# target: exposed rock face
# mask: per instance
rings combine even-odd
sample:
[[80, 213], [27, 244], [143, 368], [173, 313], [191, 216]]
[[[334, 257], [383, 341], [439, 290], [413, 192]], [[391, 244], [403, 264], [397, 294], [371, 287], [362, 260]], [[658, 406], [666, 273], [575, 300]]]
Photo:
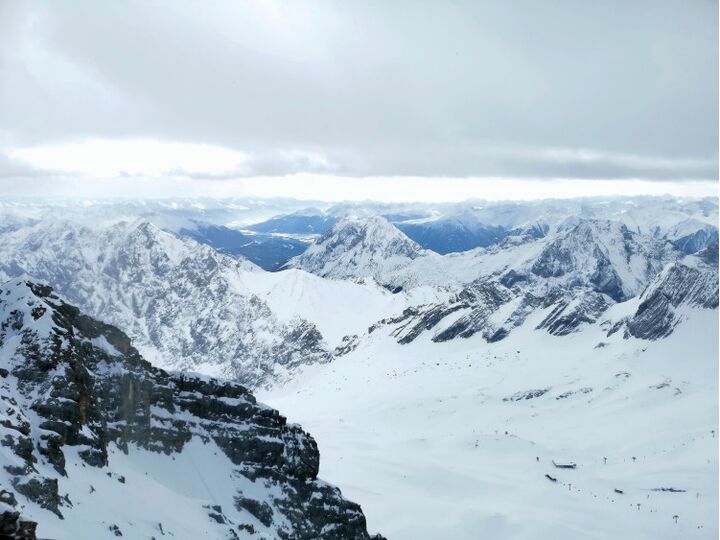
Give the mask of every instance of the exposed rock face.
[[564, 298], [556, 304], [551, 312], [536, 328], [544, 329], [553, 335], [562, 336], [573, 332], [583, 323], [591, 324], [597, 321], [601, 315], [605, 312], [612, 302], [606, 295], [592, 291], [588, 291], [584, 294], [579, 294], [573, 298]]
[[[21, 279], [0, 287], [0, 400], [3, 409], [0, 418], [0, 478], [5, 489], [0, 494], [0, 528], [18, 538], [32, 538], [33, 525], [24, 516], [17, 501], [29, 502], [31, 508], [45, 509], [60, 519], [74, 511], [73, 502], [64, 492], [74, 481], [78, 465], [108, 469], [108, 476], [114, 475], [112, 449], [128, 453], [148, 451], [174, 461], [194, 439], [223, 452], [233, 466], [227, 472], [228, 492], [236, 494], [222, 506], [212, 504], [207, 512], [218, 538], [235, 538], [324, 539], [369, 539], [360, 506], [344, 499], [338, 489], [317, 479], [320, 458], [315, 440], [297, 425], [289, 424], [277, 411], [256, 402], [255, 398], [241, 385], [193, 375], [169, 373], [153, 367], [142, 358], [122, 331], [84, 315], [54, 294], [50, 288]], [[111, 524], [107, 530], [119, 535], [130, 525]], [[119, 483], [126, 485], [125, 476], [116, 475]], [[128, 490], [128, 497], [143, 495]]]
[[89, 228], [75, 224], [51, 220], [4, 236], [0, 249], [0, 278], [5, 279], [27, 275], [48, 283], [86, 313], [125, 329], [143, 353], [154, 363], [174, 369], [186, 369], [216, 374], [254, 387], [276, 380], [276, 373], [286, 373], [301, 364], [330, 361], [331, 356], [321, 334], [310, 322], [302, 320], [280, 321], [265, 302], [244, 285], [243, 274], [260, 270], [247, 261], [239, 261], [188, 239], [179, 239], [143, 220]]
[[4, 510], [0, 515], [0, 538], [8, 539], [27, 540], [36, 540], [36, 536], [37, 522], [22, 520], [20, 512], [12, 510]]
[[427, 331], [432, 332], [432, 342], [442, 342], [459, 338], [468, 338], [478, 333], [488, 342], [500, 341], [509, 335], [512, 330], [524, 324], [528, 316], [538, 310], [549, 309], [548, 313], [536, 327], [553, 335], [562, 336], [579, 330], [583, 325], [595, 323], [613, 302], [608, 296], [585, 288], [565, 290], [559, 287], [537, 291], [533, 289], [525, 290], [518, 286], [510, 288], [497, 281], [488, 281], [468, 286], [446, 303], [406, 309], [401, 316], [380, 321], [381, 325], [398, 325], [391, 333], [402, 344], [410, 343]]
[[[683, 255], [672, 243], [629, 231], [624, 224], [607, 221], [580, 219], [566, 225], [559, 233], [546, 241], [537, 252], [527, 251], [529, 257], [509, 268], [488, 278], [478, 280], [468, 285], [444, 303], [409, 308], [400, 316], [380, 322], [386, 325], [397, 325], [392, 334], [401, 343], [409, 343], [425, 332], [432, 332], [432, 341], [439, 342], [480, 334], [488, 342], [500, 341], [523, 324], [531, 314], [540, 310], [546, 310], [536, 328], [557, 336], [562, 336], [579, 330], [582, 326], [596, 323], [611, 305], [637, 296], [662, 271], [663, 267], [680, 259]], [[526, 249], [526, 244], [507, 244], [510, 249]], [[704, 258], [713, 258], [713, 252], [709, 249]], [[502, 256], [513, 260], [509, 252]]]
[[646, 339], [656, 339], [668, 336], [683, 319], [683, 310], [696, 308], [711, 309], [718, 308], [718, 268], [716, 262], [708, 264], [700, 258], [689, 257], [683, 261], [676, 263], [664, 271], [642, 294], [640, 304], [636, 312], [627, 322], [627, 333], [635, 337]]
[[440, 342], [449, 340], [458, 337], [469, 337], [478, 332], [482, 332], [487, 341], [493, 341], [498, 336], [496, 332], [500, 329], [490, 321], [490, 317], [502, 306], [510, 301], [514, 296], [511, 291], [497, 282], [488, 282], [465, 288], [458, 297], [470, 307], [470, 312], [462, 317], [445, 329], [434, 336], [433, 341]]
[[666, 263], [680, 258], [681, 254], [671, 243], [650, 238], [632, 232], [623, 224], [608, 221], [592, 220], [581, 220], [578, 224], [548, 244], [533, 263], [530, 270], [535, 276], [547, 279], [558, 278], [565, 284], [571, 286], [584, 285], [617, 301], [624, 301], [638, 294], [663, 267]]

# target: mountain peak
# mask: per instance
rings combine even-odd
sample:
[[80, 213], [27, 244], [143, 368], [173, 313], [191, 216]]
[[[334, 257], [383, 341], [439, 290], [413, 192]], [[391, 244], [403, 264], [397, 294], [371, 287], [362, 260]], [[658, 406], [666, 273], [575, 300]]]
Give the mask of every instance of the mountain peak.
[[622, 223], [607, 220], [579, 219], [573, 226], [560, 233], [556, 238], [548, 243], [533, 263], [530, 270], [536, 276], [550, 280], [564, 280], [567, 285], [589, 284], [597, 291], [606, 294], [616, 301], [622, 301], [638, 294], [663, 267], [666, 263], [678, 259], [682, 254], [667, 242], [632, 232]]
[[379, 282], [385, 284], [387, 275], [420, 257], [426, 256], [427, 252], [384, 218], [379, 216], [363, 217], [349, 217], [342, 219], [330, 230], [322, 236], [300, 256], [291, 259], [287, 267], [299, 268], [324, 277], [341, 278], [354, 278], [373, 277]]
[[366, 246], [383, 246], [392, 247], [394, 253], [402, 254], [414, 259], [424, 251], [418, 244], [409, 238], [395, 226], [382, 216], [359, 217], [355, 216], [350, 216], [341, 220], [324, 236], [316, 243], [327, 242], [334, 238], [343, 238], [349, 241], [348, 247], [351, 247], [362, 241]]
[[293, 212], [288, 215], [295, 216], [318, 217], [325, 217], [326, 213], [322, 210], [315, 207], [305, 207], [307, 208], [300, 209]]

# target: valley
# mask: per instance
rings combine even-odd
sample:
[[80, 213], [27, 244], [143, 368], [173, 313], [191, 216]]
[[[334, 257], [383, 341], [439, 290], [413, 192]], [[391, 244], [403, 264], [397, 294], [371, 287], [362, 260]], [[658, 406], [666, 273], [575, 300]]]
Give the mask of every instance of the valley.
[[[322, 475], [362, 502], [371, 528], [377, 524], [389, 538], [429, 540], [443, 536], [470, 540], [481, 534], [497, 538], [634, 538], [714, 538], [717, 534], [718, 417], [713, 397], [717, 394], [717, 313], [697, 313], [668, 339], [656, 342], [607, 337], [596, 329], [560, 338], [526, 328], [500, 342], [488, 344], [479, 336], [435, 345], [426, 336], [406, 346], [392, 343], [386, 331], [329, 365], [310, 370], [303, 382], [259, 394], [260, 399], [284, 410], [314, 433], [323, 451]], [[575, 470], [556, 469], [551, 461], [578, 463]], [[675, 494], [662, 488], [683, 490]]]
[[[2, 356], [7, 374], [0, 397], [20, 408], [7, 414], [6, 477], [14, 523], [37, 522], [44, 535], [84, 534], [82, 508], [93, 508], [91, 530], [135, 538], [184, 530], [214, 538], [370, 539], [369, 530], [399, 540], [499, 538], [714, 538], [717, 534], [718, 261], [715, 206], [708, 202], [627, 201], [533, 204], [478, 206], [473, 218], [502, 215], [504, 233], [490, 245], [441, 254], [417, 244], [373, 206], [297, 211], [259, 222], [257, 234], [310, 234], [311, 245], [270, 272], [244, 257], [167, 224], [196, 223], [194, 207], [129, 214], [127, 205], [97, 207], [101, 214], [49, 207], [17, 207], [3, 215], [0, 273], [7, 289]], [[183, 511], [181, 517], [165, 506], [124, 506], [122, 511], [105, 512], [133, 485]], [[618, 213], [617, 205], [650, 207], [662, 227], [639, 223], [640, 213]], [[241, 220], [257, 211], [250, 204], [221, 206], [223, 219]], [[387, 216], [427, 223], [409, 206]], [[61, 380], [93, 380], [61, 391]], [[256, 245], [274, 258], [275, 246]]]

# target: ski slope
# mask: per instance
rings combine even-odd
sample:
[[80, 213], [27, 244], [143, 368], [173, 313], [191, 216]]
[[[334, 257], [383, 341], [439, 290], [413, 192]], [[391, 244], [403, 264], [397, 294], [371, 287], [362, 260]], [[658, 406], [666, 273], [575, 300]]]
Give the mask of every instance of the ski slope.
[[[718, 477], [717, 402], [718, 310], [693, 311], [669, 338], [657, 341], [625, 340], [618, 333], [608, 338], [597, 324], [581, 332], [558, 338], [535, 330], [531, 320], [504, 341], [488, 345], [480, 337], [433, 344], [427, 335], [406, 346], [397, 345], [382, 328], [364, 340], [356, 350], [324, 366], [311, 366], [291, 384], [260, 394], [259, 398], [283, 410], [314, 433], [322, 452], [322, 476], [340, 487], [346, 496], [362, 502], [370, 530], [379, 530], [394, 540], [503, 538], [508, 539], [717, 539]], [[556, 469], [552, 461], [577, 463], [575, 470]], [[620, 303], [608, 316], [621, 317], [625, 306]], [[683, 492], [654, 490], [675, 488]]]

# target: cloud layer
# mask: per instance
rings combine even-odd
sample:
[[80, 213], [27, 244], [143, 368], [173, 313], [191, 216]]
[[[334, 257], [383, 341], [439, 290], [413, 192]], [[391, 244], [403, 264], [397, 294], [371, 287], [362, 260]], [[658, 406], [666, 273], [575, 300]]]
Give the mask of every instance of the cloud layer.
[[[520, 1], [416, 2], [232, 1], [203, 3], [175, 0], [171, 2], [4, 2], [0, 11], [0, 177], [33, 176], [44, 170], [76, 171], [85, 175], [134, 174], [138, 176], [174, 175], [197, 180], [319, 173], [347, 177], [489, 177], [638, 179], [672, 181], [718, 179], [718, 94], [717, 3], [674, 1], [548, 2]], [[130, 148], [144, 140], [144, 151]]]

